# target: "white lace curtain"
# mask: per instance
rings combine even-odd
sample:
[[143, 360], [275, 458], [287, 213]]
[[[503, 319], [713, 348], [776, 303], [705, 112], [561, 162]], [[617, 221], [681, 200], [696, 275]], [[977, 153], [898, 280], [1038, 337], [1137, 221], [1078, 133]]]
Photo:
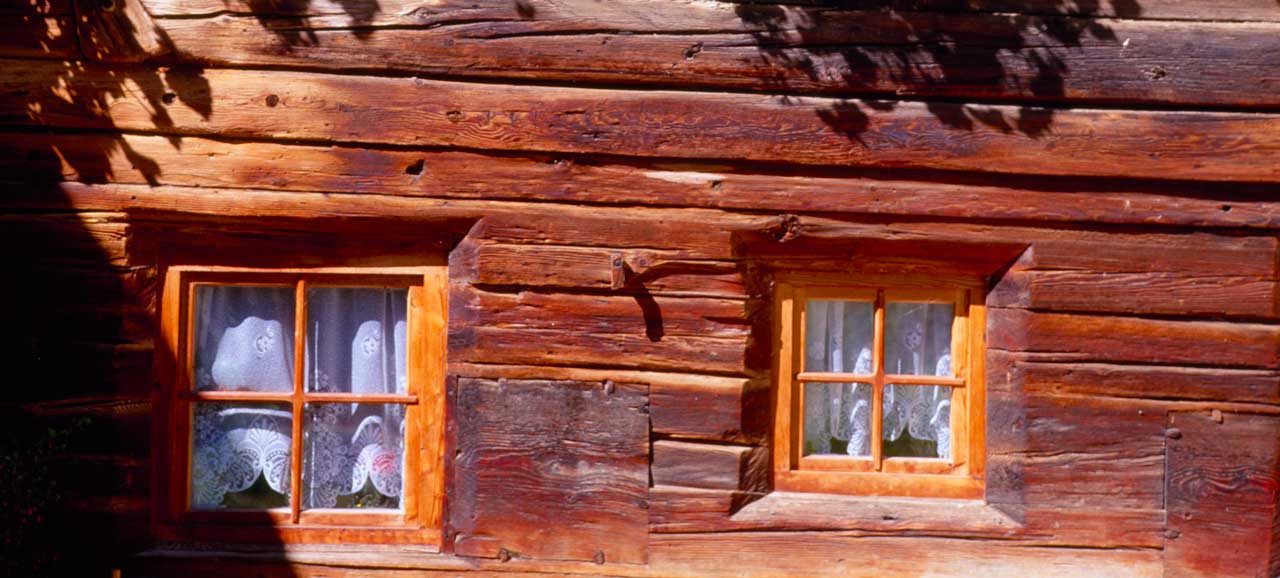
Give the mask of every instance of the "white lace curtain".
[[[308, 290], [304, 387], [311, 392], [406, 393], [407, 293], [406, 289], [316, 288]], [[397, 404], [354, 404], [308, 403], [303, 416], [303, 508], [362, 507], [399, 507], [402, 483], [404, 406]], [[197, 390], [291, 391], [293, 387], [294, 290], [290, 287], [199, 286], [196, 299], [195, 380]], [[199, 509], [225, 507], [276, 507], [289, 496], [292, 415], [287, 404], [248, 403], [196, 403], [193, 433], [192, 506]]]
[[[807, 371], [867, 374], [873, 373], [874, 306], [868, 302], [812, 300], [806, 306], [805, 367]], [[804, 453], [808, 455], [836, 453], [835, 442], [844, 442], [844, 454], [866, 458], [871, 452], [872, 388], [870, 384], [832, 383], [806, 383], [804, 415]], [[950, 336], [952, 316], [951, 306], [946, 304], [889, 303], [886, 309], [885, 368], [888, 373], [951, 376]], [[897, 442], [905, 432], [915, 439], [934, 443], [937, 454], [916, 456], [950, 458], [950, 387], [885, 385], [883, 401], [883, 442]]]

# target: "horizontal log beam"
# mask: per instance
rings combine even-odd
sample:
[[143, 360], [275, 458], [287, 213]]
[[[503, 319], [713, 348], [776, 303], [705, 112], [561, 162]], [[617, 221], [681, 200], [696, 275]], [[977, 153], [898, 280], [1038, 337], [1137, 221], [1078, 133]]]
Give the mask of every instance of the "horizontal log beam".
[[[1020, 5], [994, 12], [850, 10], [830, 6], [728, 5], [619, 0], [604, 8], [592, 0], [444, 2], [430, 5], [398, 0], [364, 10], [233, 4], [230, 11], [170, 0], [147, 0], [148, 8], [170, 18], [158, 20], [183, 60], [227, 66], [261, 66], [360, 71], [372, 70], [476, 78], [648, 85], [682, 88], [787, 91], [841, 95], [887, 94], [982, 99], [1271, 107], [1280, 104], [1280, 67], [1271, 56], [1280, 48], [1280, 25], [1221, 22], [1159, 22], [1091, 17], [1090, 10], [1058, 8], [1027, 16]], [[959, 116], [978, 123], [991, 111], [974, 106]], [[1254, 16], [1276, 17], [1274, 9]]]
[[155, 131], [169, 134], [466, 148], [517, 151], [545, 151], [671, 158], [724, 159], [820, 166], [858, 166], [960, 170], [1049, 175], [1115, 176], [1257, 182], [1280, 180], [1280, 167], [1271, 162], [1280, 148], [1280, 115], [1209, 112], [1126, 111], [1025, 109], [991, 106], [988, 114], [1007, 116], [1012, 124], [958, 124], [959, 105], [902, 101], [883, 103], [756, 95], [486, 85], [443, 81], [268, 71], [207, 70], [203, 71], [85, 66], [70, 75], [63, 65], [19, 60], [0, 71], [0, 121], [5, 124]]
[[[1157, 273], [1099, 273], [1084, 271], [1018, 271], [1006, 274], [988, 297], [987, 304], [994, 307], [1022, 308], [1064, 312], [1128, 313], [1142, 315], [1217, 317], [1236, 317], [1273, 320], [1280, 317], [1280, 282], [1264, 277], [1204, 275]], [[1217, 271], [1205, 268], [1206, 273]]]
[[1272, 325], [1199, 321], [1176, 321], [1123, 317], [1036, 313], [1013, 309], [989, 308], [988, 313], [987, 345], [991, 348], [1033, 354], [1041, 361], [1066, 362], [1111, 362], [1274, 369], [1280, 366], [1280, 326]]
[[[10, 180], [27, 179], [32, 185], [12, 184], [15, 194], [0, 199], [0, 203], [17, 208], [164, 209], [169, 198], [177, 210], [210, 214], [223, 210], [246, 216], [259, 206], [270, 214], [281, 214], [288, 203], [301, 202], [302, 197], [266, 197], [254, 192], [216, 191], [221, 188], [296, 191], [342, 191], [356, 188], [365, 193], [462, 199], [550, 201], [577, 203], [694, 207], [794, 212], [855, 213], [869, 215], [1128, 224], [1175, 226], [1280, 228], [1280, 202], [1266, 201], [1250, 186], [1215, 184], [1108, 183], [1095, 180], [1000, 178], [955, 175], [945, 184], [901, 174], [888, 178], [854, 174], [761, 174], [730, 165], [650, 163], [622, 164], [615, 160], [537, 155], [519, 156], [447, 151], [408, 151], [213, 141], [201, 138], [183, 138], [180, 149], [160, 136], [9, 132], [0, 141], [0, 164]], [[368, 216], [393, 200], [344, 194], [342, 202], [309, 202], [319, 213]], [[50, 184], [63, 179], [116, 185], [73, 183]], [[215, 191], [191, 191], [170, 187], [202, 187]]]
[[768, 453], [766, 448], [747, 446], [691, 443], [682, 441], [660, 440], [652, 444], [651, 476], [654, 484], [700, 488], [761, 492], [766, 490], [769, 482]]

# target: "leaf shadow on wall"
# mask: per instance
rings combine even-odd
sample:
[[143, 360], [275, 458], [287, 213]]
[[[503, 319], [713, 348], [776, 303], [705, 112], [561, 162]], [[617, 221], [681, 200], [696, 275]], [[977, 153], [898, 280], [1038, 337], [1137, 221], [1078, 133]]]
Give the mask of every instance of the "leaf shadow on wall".
[[816, 113], [828, 126], [855, 141], [869, 128], [874, 111], [888, 112], [900, 106], [896, 97], [1015, 102], [1014, 107], [938, 100], [924, 102], [929, 114], [951, 129], [971, 131], [982, 127], [1039, 139], [1050, 131], [1056, 111], [1043, 105], [1067, 97], [1064, 80], [1071, 72], [1065, 55], [1092, 41], [1119, 42], [1105, 18], [1137, 18], [1143, 10], [1135, 0], [1111, 0], [1107, 7], [1099, 0], [1045, 0], [1026, 13], [984, 12], [972, 9], [968, 0], [812, 0], [801, 5], [748, 2], [734, 7], [738, 17], [751, 28], [758, 55], [769, 74], [770, 89], [786, 92], [821, 90], [826, 93], [867, 95], [863, 101], [843, 100], [820, 108]]

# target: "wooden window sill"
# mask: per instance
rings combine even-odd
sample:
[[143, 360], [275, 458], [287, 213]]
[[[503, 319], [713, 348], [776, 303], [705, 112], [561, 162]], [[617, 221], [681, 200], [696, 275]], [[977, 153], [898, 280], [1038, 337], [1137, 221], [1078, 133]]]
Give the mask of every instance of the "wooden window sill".
[[770, 526], [795, 530], [855, 530], [871, 532], [917, 532], [941, 535], [972, 536], [1015, 536], [1024, 532], [1023, 525], [996, 507], [979, 500], [932, 498], [875, 497], [785, 492], [770, 493], [742, 507], [730, 517], [734, 523], [764, 528]]

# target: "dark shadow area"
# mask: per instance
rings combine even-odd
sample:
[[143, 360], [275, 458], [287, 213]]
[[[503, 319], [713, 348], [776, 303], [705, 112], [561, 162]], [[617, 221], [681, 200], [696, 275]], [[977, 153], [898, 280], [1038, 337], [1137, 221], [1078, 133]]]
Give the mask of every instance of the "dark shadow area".
[[[961, 0], [813, 0], [798, 6], [752, 1], [735, 7], [738, 17], [751, 26], [759, 54], [768, 66], [800, 74], [778, 73], [771, 88], [780, 91], [796, 91], [815, 84], [837, 87], [842, 92], [922, 98], [977, 100], [1009, 100], [1017, 103], [1015, 113], [1003, 107], [931, 100], [924, 103], [930, 113], [945, 126], [967, 132], [981, 126], [1007, 133], [1017, 132], [1035, 138], [1045, 135], [1053, 123], [1054, 109], [1043, 107], [1065, 97], [1064, 80], [1071, 72], [1064, 56], [1089, 39], [1117, 41], [1114, 31], [1100, 17], [1135, 18], [1143, 11], [1134, 0], [1113, 0], [1105, 5], [1099, 0], [1041, 2], [1036, 5], [1036, 14], [977, 12]], [[869, 126], [871, 111], [892, 111], [900, 103], [886, 100], [843, 101], [816, 112], [829, 126], [855, 140]]]

